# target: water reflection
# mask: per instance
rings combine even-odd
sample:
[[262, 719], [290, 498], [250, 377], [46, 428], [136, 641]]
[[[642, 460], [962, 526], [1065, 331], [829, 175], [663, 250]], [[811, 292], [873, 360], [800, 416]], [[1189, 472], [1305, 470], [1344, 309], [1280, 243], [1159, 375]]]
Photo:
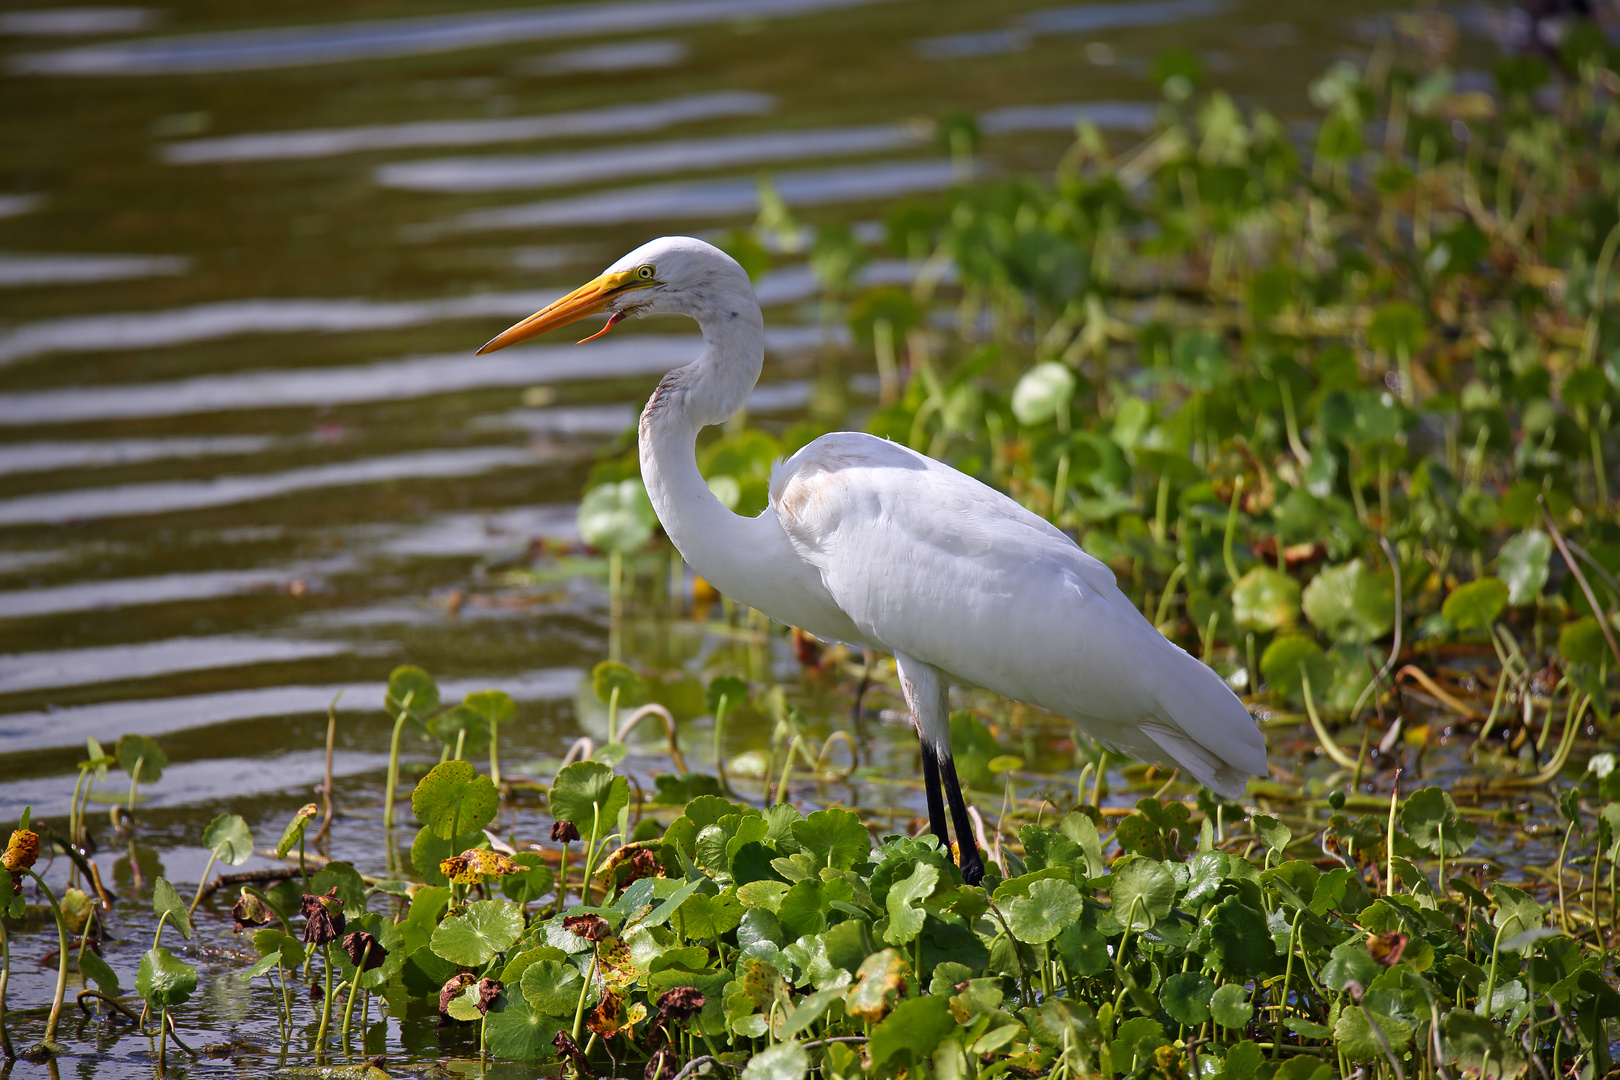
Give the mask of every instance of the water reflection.
[[[751, 177], [653, 184], [467, 213], [447, 223], [450, 228], [471, 231], [545, 227], [584, 227], [641, 222], [733, 217], [758, 213], [758, 181]], [[885, 199], [921, 192], [943, 190], [960, 179], [950, 160], [931, 159], [920, 161], [881, 162], [870, 165], [779, 173], [771, 177], [778, 193], [787, 205], [806, 206]]]
[[33, 195], [0, 195], [0, 218], [17, 216], [31, 212], [39, 208], [45, 202], [41, 196]]
[[317, 158], [358, 152], [419, 147], [480, 145], [554, 138], [609, 135], [660, 130], [680, 123], [768, 113], [775, 103], [771, 95], [748, 92], [722, 92], [685, 96], [665, 100], [535, 116], [498, 119], [435, 121], [249, 134], [174, 142], [160, 148], [162, 159], [173, 164]]
[[[284, 589], [295, 580], [307, 587], [313, 572], [321, 572], [312, 567], [297, 571], [247, 570], [171, 574], [137, 578], [81, 582], [51, 587], [39, 587], [0, 593], [0, 618], [20, 618], [80, 611], [116, 609], [145, 605], [211, 599], [240, 594]], [[331, 563], [320, 569], [328, 572], [347, 564], [346, 560]]]
[[359, 299], [263, 299], [228, 301], [167, 310], [78, 316], [28, 323], [0, 335], [0, 365], [49, 353], [158, 348], [254, 333], [341, 332], [403, 328], [448, 319], [526, 315], [554, 299], [556, 294], [522, 293], [487, 293], [446, 300], [378, 301]]
[[680, 63], [689, 55], [688, 47], [679, 41], [647, 40], [569, 50], [521, 61], [514, 65], [516, 73], [528, 75], [557, 75], [588, 72], [605, 73], [670, 66]]
[[0, 253], [0, 287], [14, 287], [97, 282], [184, 274], [190, 267], [190, 259], [174, 256], [86, 255]]
[[352, 651], [348, 643], [246, 637], [226, 635], [202, 638], [174, 638], [142, 643], [0, 655], [0, 693], [11, 693], [165, 675], [180, 672], [327, 657]]
[[148, 8], [111, 6], [89, 6], [85, 7], [61, 7], [0, 13], [0, 35], [51, 37], [91, 36], [109, 34], [130, 33], [150, 28], [160, 20], [162, 13]]
[[[91, 521], [197, 510], [254, 501], [317, 489], [380, 483], [395, 480], [421, 480], [471, 476], [499, 469], [535, 464], [535, 455], [527, 450], [505, 447], [482, 447], [457, 450], [416, 452], [251, 476], [224, 476], [207, 480], [180, 480], [50, 492], [0, 501], [0, 526]], [[5, 680], [0, 674], [0, 690]]]
[[456, 193], [555, 187], [620, 178], [715, 169], [774, 161], [877, 153], [923, 143], [928, 135], [927, 128], [896, 124], [788, 132], [772, 132], [712, 138], [680, 140], [549, 155], [446, 158], [390, 164], [375, 169], [374, 178], [382, 185], [418, 191]]
[[71, 468], [119, 466], [168, 459], [193, 459], [213, 456], [254, 454], [268, 448], [274, 440], [258, 436], [224, 436], [207, 438], [122, 439], [88, 442], [49, 441], [6, 444], [0, 444], [0, 475], [52, 471]]
[[91, 76], [231, 72], [429, 54], [539, 40], [652, 30], [775, 17], [784, 17], [864, 6], [881, 0], [628, 0], [621, 2], [562, 5], [553, 7], [200, 34], [83, 47], [14, 57], [10, 66], [17, 73]]
[[1071, 33], [1092, 33], [1137, 27], [1167, 25], [1217, 14], [1227, 6], [1224, 0], [1125, 0], [1125, 2], [1087, 4], [1051, 8], [1022, 15], [1012, 28], [972, 32], [919, 39], [913, 42], [913, 51], [923, 58], [934, 60], [952, 60], [1020, 52], [1030, 48], [1037, 34]]
[[[105, 702], [0, 715], [0, 739], [11, 753], [84, 745], [85, 737], [107, 738], [121, 732], [138, 731], [154, 737], [182, 731], [269, 717], [324, 714], [330, 706], [340, 713], [376, 713], [387, 688], [380, 682], [337, 685], [283, 685], [205, 694]], [[498, 685], [517, 701], [561, 700], [573, 696], [581, 673], [574, 668], [535, 669], [516, 676], [500, 675]], [[469, 694], [490, 688], [490, 678], [440, 681], [442, 699], [447, 705]]]

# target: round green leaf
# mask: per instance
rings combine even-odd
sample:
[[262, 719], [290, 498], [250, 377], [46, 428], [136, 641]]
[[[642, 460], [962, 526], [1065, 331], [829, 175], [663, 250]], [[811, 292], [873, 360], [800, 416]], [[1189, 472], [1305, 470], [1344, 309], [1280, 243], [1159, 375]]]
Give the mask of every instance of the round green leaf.
[[203, 845], [217, 855], [220, 860], [232, 865], [242, 865], [253, 855], [253, 841], [250, 829], [242, 817], [234, 814], [215, 816], [203, 834]]
[[152, 902], [154, 912], [158, 917], [168, 916], [166, 925], [175, 928], [185, 940], [190, 940], [193, 932], [189, 917], [188, 906], [171, 883], [165, 878], [160, 877], [155, 880]]
[[[1008, 913], [1008, 924], [1017, 940], [1032, 944], [1049, 941], [1056, 937], [1064, 927], [1078, 919], [1083, 909], [1083, 904], [1078, 890], [1068, 881], [1057, 879], [1049, 879], [1031, 882], [1028, 895], [1011, 901]], [[1115, 904], [1119, 903], [1118, 880], [1116, 876]]]
[[1531, 603], [1548, 582], [1552, 545], [1549, 535], [1537, 529], [1530, 529], [1516, 535], [1503, 545], [1498, 555], [1497, 576], [1506, 583], [1509, 589], [1509, 603], [1516, 606]]
[[516, 714], [516, 704], [508, 694], [499, 690], [487, 690], [466, 695], [463, 701], [463, 706], [474, 710], [480, 714], [493, 729], [513, 719]]
[[1232, 596], [1233, 617], [1242, 628], [1259, 632], [1270, 632], [1293, 623], [1299, 611], [1301, 589], [1295, 579], [1270, 567], [1256, 566], [1243, 575], [1236, 583]]
[[547, 958], [534, 962], [523, 971], [520, 981], [521, 994], [536, 1014], [558, 1017], [573, 1017], [582, 988], [580, 972], [571, 964], [565, 961]]
[[433, 952], [445, 960], [466, 967], [479, 967], [487, 963], [498, 953], [510, 948], [522, 934], [525, 925], [522, 913], [514, 904], [501, 900], [484, 900], [475, 902], [459, 915], [447, 917], [434, 929], [430, 944]]
[[1064, 364], [1052, 360], [1035, 365], [1022, 376], [1014, 388], [1011, 400], [1013, 414], [1020, 424], [1031, 426], [1050, 420], [1067, 406], [1075, 391], [1077, 383], [1074, 373]]
[[407, 665], [396, 668], [391, 672], [385, 698], [385, 708], [393, 718], [403, 711], [419, 723], [424, 723], [439, 708], [440, 696], [436, 682], [430, 674], [419, 667]]
[[343, 914], [350, 919], [354, 919], [366, 914], [366, 885], [363, 878], [350, 863], [339, 861], [329, 863], [311, 878], [307, 892], [314, 895], [324, 895], [334, 888], [343, 906]]
[[747, 684], [735, 676], [719, 676], [710, 681], [705, 693], [705, 706], [711, 714], [718, 713], [723, 698], [727, 712], [733, 712], [748, 701]]
[[430, 729], [445, 745], [453, 750], [459, 743], [463, 755], [475, 755], [487, 749], [491, 736], [491, 729], [487, 716], [464, 703], [441, 714], [430, 723]]
[[1113, 914], [1122, 924], [1138, 930], [1148, 928], [1170, 914], [1176, 891], [1175, 879], [1161, 862], [1130, 854], [1114, 863], [1110, 892]]
[[1244, 987], [1237, 983], [1226, 983], [1214, 991], [1209, 1004], [1210, 1013], [1215, 1023], [1227, 1028], [1239, 1028], [1246, 1024], [1254, 1012]]
[[1280, 855], [1292, 840], [1292, 832], [1281, 820], [1273, 816], [1256, 814], [1253, 818], [1254, 831], [1262, 840], [1268, 849]]
[[1264, 914], [1243, 904], [1239, 896], [1229, 896], [1214, 908], [1210, 915], [1211, 940], [1208, 958], [1215, 969], [1230, 979], [1244, 979], [1264, 971], [1276, 954]]
[[488, 1014], [484, 1029], [487, 1046], [491, 1054], [498, 1058], [521, 1061], [547, 1061], [555, 1057], [554, 1039], [557, 1033], [568, 1028], [572, 1018], [571, 1008], [566, 1018], [546, 1014], [532, 1008], [525, 998], [510, 988], [502, 995], [506, 997], [506, 1009]]
[[1510, 593], [1509, 586], [1497, 578], [1487, 577], [1460, 586], [1447, 597], [1442, 607], [1441, 615], [1457, 629], [1462, 631], [1486, 629], [1495, 621], [1508, 601]]
[[594, 820], [600, 835], [605, 836], [611, 829], [621, 809], [628, 805], [629, 795], [628, 781], [623, 777], [615, 776], [611, 767], [601, 762], [583, 761], [568, 765], [556, 775], [549, 797], [551, 813], [556, 821], [574, 823], [584, 839], [589, 839]]
[[299, 969], [305, 961], [307, 953], [304, 944], [279, 929], [265, 928], [257, 931], [253, 938], [254, 946], [262, 958], [275, 957], [277, 965], [288, 970]]
[[1359, 558], [1340, 566], [1323, 569], [1304, 590], [1302, 597], [1303, 610], [1311, 623], [1337, 642], [1363, 644], [1377, 639], [1388, 633], [1393, 624], [1394, 606], [1393, 589], [1363, 565]]
[[155, 1009], [170, 1008], [184, 1003], [196, 989], [198, 981], [195, 968], [178, 959], [167, 948], [155, 947], [145, 953], [140, 964], [137, 977], [137, 993]]
[[592, 686], [595, 696], [604, 704], [610, 703], [614, 689], [618, 690], [618, 706], [623, 707], [633, 707], [644, 703], [646, 691], [644, 682], [636, 672], [627, 665], [614, 661], [603, 661], [592, 669]]
[[1160, 990], [1160, 1003], [1168, 1014], [1179, 1023], [1190, 1026], [1197, 1026], [1211, 1018], [1211, 1000], [1215, 990], [1213, 983], [1198, 971], [1187, 971], [1174, 974], [1165, 980]]
[[582, 500], [577, 515], [577, 528], [582, 539], [592, 547], [604, 552], [629, 552], [639, 549], [651, 538], [657, 519], [642, 482], [638, 477], [600, 485], [588, 492]]
[[742, 1073], [742, 1080], [803, 1080], [809, 1068], [809, 1054], [801, 1044], [793, 1040], [786, 1040], [751, 1056]]
[[848, 810], [832, 808], [814, 812], [803, 819], [792, 823], [789, 829], [804, 853], [810, 855], [818, 868], [851, 869], [871, 848], [870, 836], [858, 815]]
[[890, 917], [889, 925], [884, 934], [885, 942], [892, 945], [904, 945], [914, 940], [921, 931], [927, 915], [921, 905], [933, 892], [939, 880], [940, 871], [931, 864], [920, 862], [914, 866], [910, 875], [893, 883], [886, 898], [886, 904]]
[[1403, 351], [1409, 356], [1415, 355], [1423, 346], [1426, 336], [1426, 321], [1423, 313], [1413, 304], [1402, 301], [1393, 301], [1383, 305], [1375, 312], [1367, 331], [1368, 342], [1373, 348], [1394, 355]]
[[447, 761], [435, 766], [418, 784], [412, 794], [412, 808], [417, 819], [437, 837], [444, 839], [481, 830], [495, 818], [499, 803], [498, 794], [491, 779], [478, 773], [473, 765], [464, 761]]
[[1567, 623], [1559, 632], [1557, 647], [1561, 656], [1574, 663], [1600, 664], [1607, 653], [1607, 647], [1600, 627], [1595, 617], [1587, 616]]
[[[136, 734], [125, 734], [118, 739], [115, 752], [119, 766], [139, 783], [153, 784], [160, 779], [169, 760], [155, 741], [145, 736]], [[135, 775], [138, 766], [140, 775]]]
[[1325, 699], [1327, 689], [1332, 680], [1333, 670], [1326, 656], [1313, 640], [1301, 635], [1294, 634], [1275, 638], [1262, 655], [1260, 665], [1262, 677], [1273, 692], [1283, 699], [1299, 702], [1303, 700], [1303, 685], [1306, 678], [1310, 680], [1313, 698], [1319, 706]]
[[1453, 857], [1463, 854], [1472, 844], [1476, 836], [1475, 826], [1462, 817], [1450, 795], [1441, 788], [1431, 786], [1415, 792], [1406, 800], [1401, 813], [1402, 828], [1416, 843], [1433, 854]]

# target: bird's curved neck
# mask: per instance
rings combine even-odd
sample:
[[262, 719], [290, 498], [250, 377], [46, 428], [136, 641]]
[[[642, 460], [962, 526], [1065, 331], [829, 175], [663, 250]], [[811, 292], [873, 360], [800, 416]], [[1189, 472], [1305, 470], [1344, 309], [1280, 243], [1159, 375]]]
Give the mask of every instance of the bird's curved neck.
[[750, 296], [745, 303], [737, 302], [694, 313], [704, 334], [704, 349], [696, 361], [665, 376], [643, 410], [639, 431], [639, 452], [643, 478], [657, 515], [678, 551], [695, 571], [737, 602], [747, 604], [769, 578], [772, 549], [782, 540], [781, 529], [767, 518], [744, 518], [730, 511], [714, 496], [698, 469], [695, 457], [695, 441], [700, 428], [725, 421], [742, 407], [760, 374], [764, 348], [763, 322], [756, 302]]

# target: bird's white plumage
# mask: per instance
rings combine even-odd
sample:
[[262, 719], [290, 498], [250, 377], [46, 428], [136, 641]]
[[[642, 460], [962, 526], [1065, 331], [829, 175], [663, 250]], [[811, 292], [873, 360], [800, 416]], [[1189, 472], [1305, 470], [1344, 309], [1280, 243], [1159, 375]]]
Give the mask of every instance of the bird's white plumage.
[[[739, 409], [762, 369], [763, 323], [747, 277], [732, 258], [691, 238], [662, 238], [624, 256], [611, 270], [655, 266], [658, 286], [628, 294], [610, 309], [688, 314], [702, 326], [706, 346], [697, 361], [666, 376], [642, 415], [640, 445], [643, 475], [660, 520], [689, 565], [733, 599], [826, 638], [870, 646], [897, 654], [904, 675], [934, 670], [1073, 719], [1102, 744], [1143, 759], [1176, 764], [1227, 797], [1241, 796], [1248, 775], [1266, 773], [1264, 742], [1247, 710], [1217, 674], [1160, 635], [1120, 591], [1111, 572], [1050, 524], [989, 487], [927, 456], [867, 434], [839, 433], [820, 437], [773, 470], [769, 508], [757, 518], [740, 518], [719, 504], [695, 467], [696, 433]], [[924, 737], [949, 739], [941, 717], [918, 716]]]

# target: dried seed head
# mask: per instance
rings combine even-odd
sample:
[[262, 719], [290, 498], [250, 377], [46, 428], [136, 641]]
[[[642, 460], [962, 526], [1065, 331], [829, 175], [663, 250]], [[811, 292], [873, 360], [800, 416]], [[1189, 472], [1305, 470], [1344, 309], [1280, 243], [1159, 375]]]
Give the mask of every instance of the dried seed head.
[[463, 972], [451, 977], [442, 987], [439, 994], [439, 1011], [441, 1015], [448, 1016], [448, 1009], [452, 1001], [461, 994], [465, 987], [474, 982], [476, 977], [468, 973]]
[[644, 848], [621, 847], [609, 859], [604, 868], [608, 872], [617, 874], [622, 866], [629, 869], [619, 880], [620, 886], [626, 886], [638, 879], [663, 876], [663, 868], [656, 856], [650, 849]]
[[705, 995], [695, 987], [687, 986], [677, 986], [665, 992], [658, 1000], [656, 1017], [659, 1022], [674, 1021], [678, 1022], [685, 1021], [703, 1009], [706, 1003]]
[[599, 942], [611, 935], [611, 927], [603, 917], [591, 914], [564, 917], [563, 927], [583, 939], [593, 942]]
[[231, 910], [234, 923], [234, 932], [240, 934], [245, 928], [265, 926], [275, 917], [266, 904], [258, 896], [243, 888]]
[[337, 898], [337, 888], [335, 885], [326, 895], [303, 894], [301, 902], [301, 911], [305, 920], [304, 941], [317, 947], [323, 947], [338, 939], [343, 933], [345, 925], [342, 902]]
[[374, 970], [382, 966], [389, 953], [372, 934], [366, 931], [361, 930], [349, 933], [342, 940], [342, 948], [353, 964], [362, 971]]
[[565, 844], [580, 840], [581, 836], [575, 824], [569, 821], [555, 821], [552, 827], [551, 836], [553, 842]]
[[647, 1063], [644, 1073], [644, 1080], [670, 1080], [676, 1074], [678, 1055], [674, 1046], [665, 1046], [656, 1051]]

